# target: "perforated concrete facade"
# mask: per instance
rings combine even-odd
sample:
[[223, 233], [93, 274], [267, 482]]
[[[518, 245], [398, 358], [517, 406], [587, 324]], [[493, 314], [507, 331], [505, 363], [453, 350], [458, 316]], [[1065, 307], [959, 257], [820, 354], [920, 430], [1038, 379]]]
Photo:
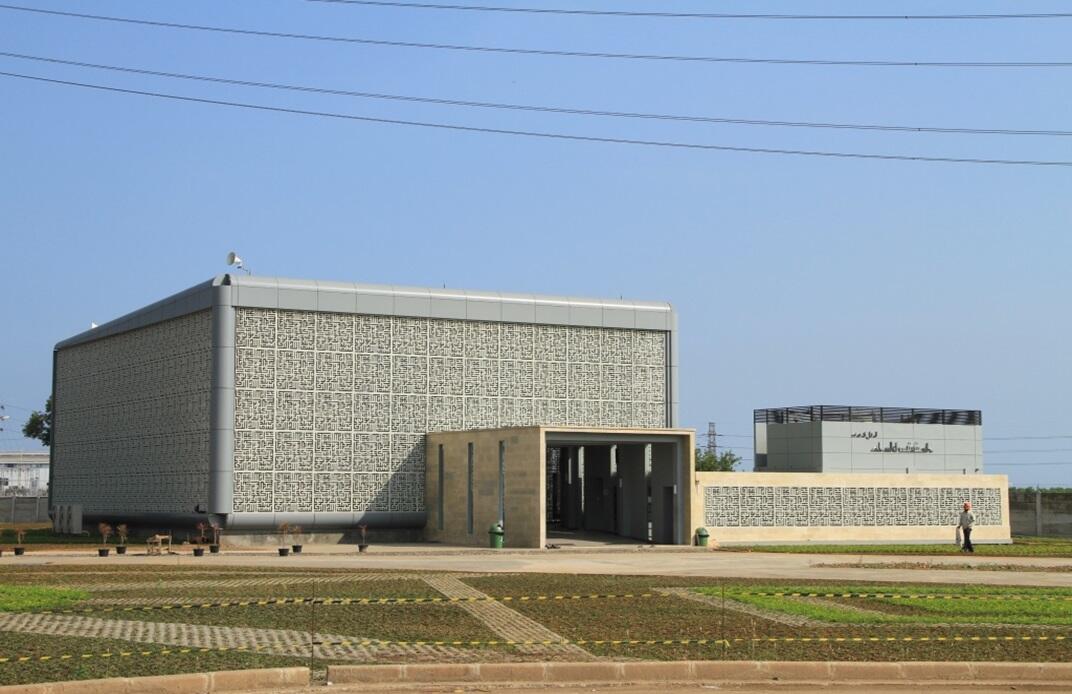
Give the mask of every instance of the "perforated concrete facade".
[[[85, 503], [86, 513], [221, 517], [229, 527], [262, 528], [288, 521], [310, 527], [348, 527], [362, 522], [386, 527], [422, 527], [424, 519], [426, 432], [543, 424], [659, 428], [669, 426], [676, 415], [675, 317], [667, 304], [658, 304], [222, 276], [56, 345], [57, 411], [86, 411], [85, 422], [57, 417], [58, 429], [91, 429], [95, 440], [110, 442], [92, 393], [67, 387], [69, 362], [84, 354], [101, 373], [99, 389], [121, 389], [126, 365], [152, 364], [170, 349], [197, 351], [201, 360], [184, 381], [181, 372], [154, 385], [165, 398], [183, 398], [193, 388], [200, 394], [196, 445], [179, 442], [130, 463], [121, 495], [101, 493], [91, 478], [72, 473], [107, 465], [108, 449], [65, 449], [63, 432], [52, 464], [62, 479], [53, 503]], [[158, 441], [171, 424], [136, 413], [135, 425], [127, 430], [131, 441]], [[181, 332], [165, 350], [129, 336]], [[133, 381], [123, 396], [139, 402], [143, 382]], [[167, 497], [139, 496], [137, 490], [156, 484]], [[110, 355], [110, 345], [125, 345]]]
[[1011, 541], [1007, 478], [1002, 475], [795, 473], [726, 473], [704, 472], [696, 474], [700, 502], [693, 520], [697, 527], [705, 527], [719, 543], [873, 542], [953, 542], [954, 530], [963, 501], [971, 501], [976, 518], [974, 539], [983, 542], [1007, 542]]
[[328, 512], [349, 511], [416, 512], [424, 510], [425, 432], [535, 425], [539, 422], [555, 425], [662, 427], [666, 425], [666, 334], [652, 331], [236, 308], [234, 512], [266, 511]]

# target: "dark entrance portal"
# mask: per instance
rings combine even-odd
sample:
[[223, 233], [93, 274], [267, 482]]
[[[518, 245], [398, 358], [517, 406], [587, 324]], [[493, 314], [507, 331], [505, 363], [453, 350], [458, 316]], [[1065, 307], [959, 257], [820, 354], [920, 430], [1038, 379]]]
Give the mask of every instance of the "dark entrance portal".
[[545, 507], [546, 532], [551, 543], [580, 539], [611, 542], [626, 538], [645, 543], [674, 543], [677, 527], [677, 489], [674, 473], [676, 450], [671, 444], [609, 443], [598, 442], [584, 445], [548, 445], [546, 450]]

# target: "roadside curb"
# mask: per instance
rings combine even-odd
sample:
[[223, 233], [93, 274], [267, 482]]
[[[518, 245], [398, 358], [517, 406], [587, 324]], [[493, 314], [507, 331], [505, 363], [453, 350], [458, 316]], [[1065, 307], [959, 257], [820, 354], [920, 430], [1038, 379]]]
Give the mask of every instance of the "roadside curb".
[[327, 680], [332, 684], [386, 684], [445, 683], [561, 683], [716, 682], [865, 682], [1028, 682], [1072, 685], [1072, 663], [962, 662], [828, 662], [780, 661], [706, 661], [600, 662], [577, 662], [440, 664], [328, 666]]
[[310, 683], [310, 669], [303, 667], [256, 669], [139, 677], [130, 677], [4, 686], [0, 687], [0, 694], [208, 694], [218, 692], [243, 692], [261, 689], [277, 689], [307, 687]]

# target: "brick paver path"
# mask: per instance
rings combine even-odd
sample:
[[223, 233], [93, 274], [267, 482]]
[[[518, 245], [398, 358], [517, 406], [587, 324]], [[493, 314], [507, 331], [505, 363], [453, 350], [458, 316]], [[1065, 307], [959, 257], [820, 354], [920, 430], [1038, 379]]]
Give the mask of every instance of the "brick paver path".
[[[28, 613], [0, 614], [0, 631], [31, 633], [55, 636], [86, 637], [197, 648], [258, 648], [258, 652], [277, 655], [307, 657], [310, 652], [311, 634], [307, 631], [219, 626], [106, 619], [71, 615], [51, 615]], [[472, 661], [504, 660], [504, 652], [485, 649], [466, 649], [444, 646], [380, 643], [371, 638], [371, 645], [320, 645], [315, 648], [317, 657], [330, 659], [379, 662], [401, 660], [406, 662], [435, 661], [463, 662]], [[361, 637], [334, 634], [314, 633], [311, 639], [320, 642], [357, 642], [365, 640]]]
[[[427, 578], [427, 575], [407, 573], [356, 573], [352, 574], [330, 574], [315, 576], [282, 576], [227, 579], [223, 580], [203, 579], [182, 579], [127, 583], [114, 583], [62, 584], [70, 587], [99, 592], [105, 592], [165, 588], [229, 588], [259, 586], [313, 585], [320, 583], [346, 583], [392, 581], [401, 580], [419, 581]], [[460, 574], [459, 577], [479, 577], [487, 574]]]
[[[547, 640], [560, 641], [564, 638], [537, 622], [497, 601], [489, 600], [487, 595], [451, 575], [428, 575], [423, 580], [448, 598], [479, 598], [480, 601], [456, 603], [457, 605], [482, 622], [491, 630], [503, 639], [516, 641]], [[518, 645], [518, 650], [525, 654], [567, 656], [572, 659], [592, 660], [593, 656], [582, 648], [572, 644], [562, 644], [546, 645]]]

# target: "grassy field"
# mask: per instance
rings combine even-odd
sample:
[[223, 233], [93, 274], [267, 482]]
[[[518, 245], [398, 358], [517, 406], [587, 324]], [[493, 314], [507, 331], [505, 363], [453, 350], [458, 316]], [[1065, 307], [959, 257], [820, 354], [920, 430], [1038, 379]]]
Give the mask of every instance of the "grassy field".
[[[131, 676], [159, 675], [192, 672], [306, 665], [309, 659], [229, 651], [210, 651], [203, 653], [179, 653], [177, 648], [153, 644], [143, 644], [99, 638], [68, 637], [6, 632], [0, 632], [0, 653], [5, 657], [31, 657], [29, 661], [0, 663], [0, 685]], [[77, 656], [69, 659], [60, 659], [64, 654]], [[49, 660], [39, 661], [39, 656], [51, 656]], [[153, 652], [150, 656], [141, 655], [142, 651]], [[158, 653], [170, 649], [169, 655]]]
[[921, 561], [875, 562], [851, 561], [812, 564], [816, 567], [833, 568], [892, 569], [960, 571], [1005, 571], [1035, 573], [1043, 572], [1064, 573], [1072, 573], [1072, 565], [1036, 565], [1014, 564], [984, 563], [953, 563]]
[[[1072, 589], [876, 583], [814, 582], [643, 576], [500, 574], [460, 579], [490, 596], [516, 598], [503, 603], [568, 640], [708, 640], [708, 644], [585, 644], [583, 648], [600, 657], [661, 659], [918, 660], [1001, 660], [1064, 661], [1072, 660], [1072, 642], [1050, 639], [1072, 635], [1072, 601]], [[207, 567], [0, 567], [0, 613], [89, 607], [88, 618], [286, 630], [395, 641], [438, 640], [490, 641], [503, 638], [490, 626], [457, 604], [291, 605], [125, 611], [128, 607], [166, 600], [205, 602], [246, 597], [432, 597], [440, 595], [417, 576], [336, 570], [302, 571], [299, 567], [268, 573], [254, 569], [222, 569], [216, 572]], [[120, 652], [161, 651], [165, 645], [0, 631], [0, 654], [4, 657], [50, 655], [54, 660], [0, 663], [0, 684], [34, 681], [301, 664], [305, 659], [257, 653], [174, 653], [165, 656], [115, 655]], [[804, 598], [755, 594], [774, 592], [869, 593], [917, 593], [964, 596], [971, 599], [857, 598]], [[549, 656], [501, 646], [482, 652], [489, 657], [545, 659]], [[659, 592], [667, 588], [682, 588], [710, 598], [705, 602]], [[557, 599], [553, 595], [634, 595], [634, 597]], [[61, 654], [112, 653], [109, 657], [54, 659]], [[547, 600], [515, 600], [522, 596], [549, 596]], [[383, 662], [406, 656], [373, 656]]]
[[[701, 593], [720, 598], [724, 594], [727, 598], [775, 612], [805, 617], [825, 622], [844, 624], [966, 625], [987, 624], [1006, 626], [1072, 626], [1072, 589], [979, 586], [937, 587], [930, 585], [897, 585], [893, 592], [917, 594], [922, 597], [863, 597], [801, 598], [754, 594], [775, 592], [852, 594], [891, 593], [890, 585], [752, 585], [743, 589], [739, 586], [729, 586], [724, 589], [711, 587], [698, 589]], [[949, 596], [936, 599], [934, 595]]]
[[0, 584], [0, 612], [8, 612], [47, 609], [60, 609], [70, 607], [87, 598], [88, 594], [84, 591], [44, 586], [24, 585], [10, 585]]
[[[940, 555], [963, 556], [962, 552], [951, 542], [946, 544], [825, 545], [821, 544], [736, 546], [721, 548], [721, 551], [826, 554]], [[976, 544], [974, 556], [1015, 557], [1072, 557], [1072, 538], [1015, 536], [1012, 544]]]

